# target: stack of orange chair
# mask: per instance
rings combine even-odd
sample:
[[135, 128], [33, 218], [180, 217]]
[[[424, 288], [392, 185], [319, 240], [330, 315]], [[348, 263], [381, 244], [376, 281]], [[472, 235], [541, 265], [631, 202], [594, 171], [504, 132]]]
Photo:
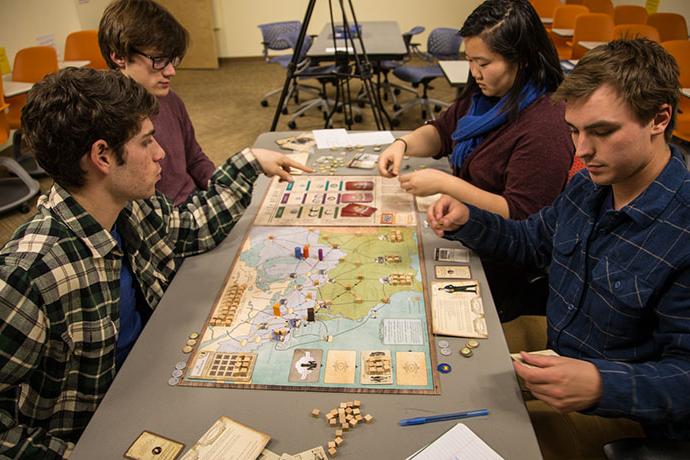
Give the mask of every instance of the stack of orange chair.
[[64, 60], [87, 60], [91, 63], [86, 67], [103, 70], [108, 68], [107, 64], [100, 51], [98, 41], [97, 30], [84, 30], [71, 33], [67, 36], [65, 43], [65, 49]]
[[[690, 41], [686, 40], [674, 40], [662, 42], [662, 46], [675, 58], [678, 64], [680, 72], [680, 83], [682, 88], [690, 88]], [[690, 142], [690, 98], [686, 96], [681, 95], [676, 121], [676, 125], [673, 133], [676, 137], [686, 142]]]

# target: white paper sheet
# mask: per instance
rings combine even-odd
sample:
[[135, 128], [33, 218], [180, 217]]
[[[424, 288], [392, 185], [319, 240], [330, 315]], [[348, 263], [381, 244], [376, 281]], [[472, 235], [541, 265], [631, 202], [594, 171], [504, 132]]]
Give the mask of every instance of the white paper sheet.
[[358, 146], [377, 145], [385, 145], [394, 142], [394, 137], [390, 131], [380, 131], [356, 133], [349, 133], [344, 129], [324, 129], [320, 130], [313, 130], [318, 149], [341, 148]]
[[405, 460], [502, 460], [503, 458], [498, 454], [464, 424], [458, 423], [428, 446], [409, 457]]

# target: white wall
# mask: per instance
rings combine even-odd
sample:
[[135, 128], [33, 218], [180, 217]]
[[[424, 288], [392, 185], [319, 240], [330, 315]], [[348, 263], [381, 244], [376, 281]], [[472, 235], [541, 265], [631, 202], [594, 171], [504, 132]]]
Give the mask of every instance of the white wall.
[[[261, 54], [261, 35], [257, 25], [270, 22], [290, 20], [304, 20], [308, 0], [214, 0], [219, 55], [225, 57], [257, 56]], [[426, 26], [426, 32], [422, 35], [415, 37], [415, 41], [425, 44], [428, 32], [437, 27], [460, 27], [465, 18], [482, 0], [434, 0], [430, 2], [421, 2], [417, 0], [352, 0], [358, 21], [375, 20], [397, 20], [402, 32], [418, 25]], [[329, 15], [328, 0], [317, 0], [308, 32], [317, 35], [326, 22], [330, 22]], [[337, 0], [333, 0], [335, 21], [339, 23], [341, 15]], [[348, 0], [343, 3], [348, 6]], [[348, 19], [350, 14], [347, 8]]]
[[12, 65], [15, 53], [23, 48], [40, 44], [36, 37], [44, 37], [52, 35], [59, 56], [63, 56], [65, 38], [70, 32], [82, 29], [77, 13], [74, 0], [0, 0], [0, 46], [5, 47], [10, 65]]
[[[58, 53], [62, 56], [66, 35], [76, 30], [97, 28], [102, 12], [110, 0], [0, 0], [0, 45], [6, 48], [10, 64], [19, 49], [37, 44], [37, 37], [52, 34]], [[261, 36], [257, 24], [286, 20], [303, 20], [308, 0], [213, 0], [219, 56], [226, 57], [260, 56], [261, 52]], [[428, 32], [437, 26], [460, 27], [465, 18], [482, 0], [433, 0], [424, 2], [417, 0], [352, 0], [359, 21], [372, 20], [397, 20], [402, 32], [416, 25], [424, 25], [428, 31], [417, 39], [420, 43], [425, 43]], [[317, 34], [328, 20], [328, 0], [317, 0], [308, 33]], [[690, 25], [690, 0], [660, 0], [659, 12], [669, 11], [683, 14]], [[645, 0], [613, 0], [613, 4], [645, 4]], [[338, 9], [335, 20], [339, 20], [340, 14]], [[331, 0], [336, 7], [340, 1]]]

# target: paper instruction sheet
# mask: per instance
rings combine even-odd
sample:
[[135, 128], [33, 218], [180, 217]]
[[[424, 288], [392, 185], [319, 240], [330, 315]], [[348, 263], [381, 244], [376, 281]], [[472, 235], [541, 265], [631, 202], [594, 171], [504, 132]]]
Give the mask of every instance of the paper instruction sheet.
[[221, 415], [193, 447], [182, 456], [179, 460], [237, 460], [256, 459], [262, 452], [270, 439], [268, 435], [252, 429]]
[[475, 280], [448, 280], [446, 281], [432, 282], [431, 288], [432, 329], [434, 334], [473, 338], [488, 338], [488, 333], [484, 313], [483, 305], [479, 289], [479, 283]]

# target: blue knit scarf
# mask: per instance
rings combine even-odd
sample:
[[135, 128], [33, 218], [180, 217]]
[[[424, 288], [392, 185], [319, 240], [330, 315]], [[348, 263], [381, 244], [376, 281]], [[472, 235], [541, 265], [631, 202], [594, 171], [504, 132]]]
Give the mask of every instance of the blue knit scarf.
[[[465, 160], [483, 140], [485, 134], [506, 123], [509, 114], [501, 111], [509, 96], [505, 95], [497, 101], [479, 92], [472, 96], [472, 102], [466, 115], [459, 119], [456, 128], [451, 137], [456, 143], [451, 156], [451, 162], [458, 169]], [[518, 105], [520, 112], [530, 105], [545, 93], [545, 89], [537, 87], [531, 83], [524, 87], [520, 95], [520, 101]]]

